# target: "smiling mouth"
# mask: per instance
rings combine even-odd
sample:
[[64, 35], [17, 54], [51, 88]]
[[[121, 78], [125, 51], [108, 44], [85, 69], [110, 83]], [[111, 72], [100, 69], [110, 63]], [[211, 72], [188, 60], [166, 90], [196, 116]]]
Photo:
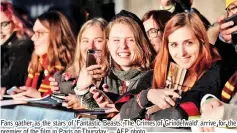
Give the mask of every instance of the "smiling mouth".
[[185, 58], [180, 58], [178, 59], [182, 62], [188, 62], [190, 58], [191, 57], [187, 57]]
[[130, 56], [130, 53], [126, 52], [121, 52], [123, 53], [118, 53], [118, 56], [122, 58], [125, 58]]
[[6, 37], [6, 35], [1, 35], [0, 38], [2, 39]]

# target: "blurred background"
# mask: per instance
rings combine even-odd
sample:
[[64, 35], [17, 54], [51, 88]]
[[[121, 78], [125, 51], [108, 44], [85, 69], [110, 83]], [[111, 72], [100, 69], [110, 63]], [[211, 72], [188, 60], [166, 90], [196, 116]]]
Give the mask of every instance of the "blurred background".
[[[6, 0], [12, 3], [20, 14], [24, 16], [25, 19], [29, 19], [33, 22], [36, 17], [46, 11], [52, 9], [57, 9], [61, 10], [69, 16], [74, 21], [78, 28], [88, 19], [99, 16], [104, 18], [109, 21], [114, 15], [116, 13], [123, 9], [131, 11], [137, 15], [141, 18], [144, 13], [150, 10], [154, 9], [158, 9], [159, 5], [159, 0]], [[193, 0], [193, 6], [200, 11], [200, 13], [204, 15], [210, 22], [210, 23], [214, 23], [225, 11], [225, 0]]]

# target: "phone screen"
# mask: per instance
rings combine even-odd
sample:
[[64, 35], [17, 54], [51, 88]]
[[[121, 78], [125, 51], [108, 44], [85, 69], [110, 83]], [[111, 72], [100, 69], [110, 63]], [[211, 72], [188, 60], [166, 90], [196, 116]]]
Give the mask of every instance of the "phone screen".
[[101, 50], [99, 50], [89, 49], [87, 52], [86, 66], [88, 67], [92, 65], [99, 64], [101, 64], [102, 54]]

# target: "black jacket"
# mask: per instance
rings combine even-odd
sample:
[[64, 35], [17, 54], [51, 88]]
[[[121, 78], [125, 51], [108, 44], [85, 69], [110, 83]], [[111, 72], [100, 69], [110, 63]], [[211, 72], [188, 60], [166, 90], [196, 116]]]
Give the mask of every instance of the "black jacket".
[[[154, 113], [151, 117], [151, 119], [156, 119], [164, 118], [169, 119], [171, 118], [175, 119], [179, 118], [183, 119], [187, 119], [188, 117], [189, 116], [199, 112], [200, 106], [200, 102], [202, 98], [205, 94], [212, 94], [220, 98], [222, 89], [226, 81], [228, 80], [235, 70], [227, 68], [225, 68], [222, 61], [219, 61], [212, 66], [194, 85], [191, 90], [184, 93], [180, 102], [180, 106], [174, 107], [160, 112]], [[127, 118], [133, 119], [139, 116], [139, 115], [143, 109], [142, 107], [147, 107], [152, 104], [147, 100], [147, 96], [148, 90], [142, 90], [141, 95], [130, 98], [130, 100], [122, 105], [120, 112], [121, 119], [129, 119]], [[178, 118], [177, 116], [168, 115], [171, 114], [178, 114]], [[140, 101], [140, 107], [137, 101]], [[192, 108], [191, 112], [190, 112], [189, 108]], [[147, 86], [145, 89], [149, 88], [149, 86]], [[162, 116], [158, 115], [162, 113]]]
[[31, 56], [33, 49], [33, 44], [31, 40], [29, 39], [18, 39], [15, 32], [14, 32], [5, 43], [1, 45], [1, 87], [6, 87], [7, 89], [12, 87], [15, 86], [23, 86], [27, 77], [27, 72], [29, 61], [31, 60]]
[[234, 46], [232, 44], [226, 43], [220, 40], [219, 37], [218, 37], [216, 42], [214, 46], [216, 47], [219, 53], [222, 58], [222, 61], [223, 59], [225, 65], [228, 67], [232, 67], [237, 68], [237, 52], [235, 50]]

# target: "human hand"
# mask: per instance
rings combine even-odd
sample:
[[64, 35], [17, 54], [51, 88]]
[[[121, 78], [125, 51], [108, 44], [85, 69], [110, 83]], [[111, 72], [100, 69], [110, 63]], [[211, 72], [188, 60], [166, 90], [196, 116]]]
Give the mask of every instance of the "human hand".
[[0, 90], [0, 100], [4, 99], [3, 98], [4, 93], [5, 95], [6, 89], [5, 87], [1, 87]]
[[105, 75], [105, 71], [103, 67], [101, 66], [103, 65], [92, 65], [86, 68], [82, 69], [79, 75], [79, 77], [77, 81], [77, 86], [78, 90], [83, 91], [81, 90], [86, 90], [91, 84], [95, 84], [96, 81], [101, 80]]
[[120, 113], [118, 113], [118, 114], [114, 116], [111, 120], [115, 121], [120, 120]]
[[17, 88], [10, 94], [13, 98], [14, 99], [21, 99], [36, 98], [41, 98], [41, 93], [37, 90], [33, 88], [24, 86]]
[[[104, 112], [109, 113], [117, 112], [119, 111], [115, 108], [115, 104], [110, 100], [109, 100], [107, 96], [106, 97], [104, 93], [103, 95], [101, 91], [97, 91], [96, 87], [92, 87], [90, 90], [90, 91], [93, 95], [93, 97], [101, 109], [102, 108], [106, 108], [106, 111]], [[105, 84], [102, 86], [107, 87]]]
[[[221, 120], [223, 118], [224, 110], [224, 106], [222, 105], [217, 107], [207, 110], [209, 111], [203, 112], [202, 112], [201, 116], [201, 120], [204, 121], [214, 120], [215, 121]], [[214, 132], [214, 127], [200, 127], [200, 131], [203, 132]]]
[[67, 108], [71, 108], [75, 110], [84, 108], [81, 106], [81, 102], [79, 98], [75, 95], [69, 94], [69, 95], [65, 97], [65, 101], [62, 103], [62, 107], [63, 106]]
[[58, 92], [59, 91], [58, 82], [54, 79], [56, 78], [50, 77], [49, 79], [52, 93], [53, 92]]
[[205, 102], [201, 105], [201, 112], [203, 113], [208, 112], [214, 108], [219, 107], [217, 106], [222, 106], [224, 103], [221, 101], [217, 99], [213, 98]]
[[[221, 16], [218, 20], [218, 22], [220, 26], [220, 33], [221, 37], [226, 41], [224, 42], [231, 43], [232, 37], [231, 33], [236, 32], [237, 32], [237, 26], [231, 27], [235, 24], [233, 23], [235, 22], [231, 21], [225, 23], [224, 21], [226, 17], [227, 16], [222, 15], [224, 16]], [[233, 14], [229, 15], [229, 16], [233, 16], [231, 15]]]
[[181, 96], [177, 93], [173, 91], [175, 90], [167, 89], [150, 89], [148, 92], [147, 96], [148, 100], [162, 109], [170, 108], [171, 106], [175, 106], [175, 102], [176, 98], [181, 98]]

